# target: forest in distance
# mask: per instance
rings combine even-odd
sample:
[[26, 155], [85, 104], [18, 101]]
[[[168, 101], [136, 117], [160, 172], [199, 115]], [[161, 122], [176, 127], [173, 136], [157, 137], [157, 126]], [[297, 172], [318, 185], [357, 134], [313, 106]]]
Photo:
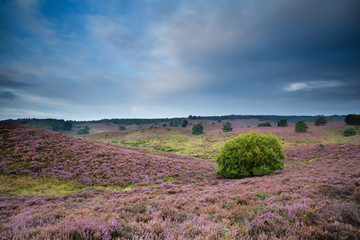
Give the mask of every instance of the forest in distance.
[[[346, 115], [331, 115], [327, 116], [321, 115], [306, 115], [302, 116], [290, 115], [239, 115], [231, 114], [233, 115], [211, 116], [197, 116], [189, 115], [188, 117], [164, 118], [117, 118], [96, 120], [84, 121], [67, 120], [74, 125], [76, 124], [101, 123], [112, 123], [122, 125], [138, 125], [159, 123], [168, 122], [172, 122], [176, 125], [180, 125], [183, 119], [198, 120], [207, 120], [220, 121], [225, 120], [248, 119], [257, 119], [261, 120], [265, 122], [269, 121], [273, 122], [277, 122], [283, 119], [287, 119], [289, 123], [294, 123], [301, 120], [308, 122], [314, 122], [317, 118], [321, 117], [325, 117], [329, 121], [343, 121]], [[20, 119], [8, 119], [3, 121], [17, 123], [52, 130], [62, 130], [61, 127], [66, 121], [62, 119], [57, 119], [49, 118], [45, 119], [33, 118], [22, 118]]]

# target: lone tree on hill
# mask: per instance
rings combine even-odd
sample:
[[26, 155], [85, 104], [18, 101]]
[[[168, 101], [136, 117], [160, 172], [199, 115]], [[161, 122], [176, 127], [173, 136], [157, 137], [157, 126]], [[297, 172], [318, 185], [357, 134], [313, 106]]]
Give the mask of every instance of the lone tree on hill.
[[188, 120], [184, 119], [181, 123], [181, 127], [185, 128], [188, 124]]
[[204, 128], [202, 124], [200, 123], [196, 123], [198, 124], [193, 125], [192, 130], [192, 134], [194, 135], [198, 135], [203, 134], [203, 130]]
[[356, 114], [348, 114], [345, 118], [345, 120], [346, 124], [351, 125], [360, 125], [360, 115]]
[[298, 121], [295, 126], [295, 131], [298, 132], [306, 132], [308, 128], [308, 125], [304, 122], [306, 121]]
[[286, 119], [282, 119], [276, 124], [280, 127], [287, 127], [288, 125], [288, 120]]
[[316, 119], [314, 123], [316, 125], [314, 126], [326, 125], [327, 123], [327, 121], [325, 117], [320, 117]]
[[120, 125], [119, 128], [120, 131], [122, 131], [126, 130], [126, 127], [124, 125]]
[[286, 158], [284, 153], [283, 153], [281, 144], [276, 136], [272, 134], [266, 135], [251, 131], [250, 133], [243, 133], [236, 137], [225, 142], [225, 145], [221, 148], [216, 160], [218, 167], [216, 173], [227, 178], [240, 178], [250, 176], [260, 176], [273, 173], [276, 170], [284, 168], [284, 163], [278, 160]]
[[225, 132], [231, 132], [232, 130], [232, 126], [228, 124], [224, 124], [222, 130]]

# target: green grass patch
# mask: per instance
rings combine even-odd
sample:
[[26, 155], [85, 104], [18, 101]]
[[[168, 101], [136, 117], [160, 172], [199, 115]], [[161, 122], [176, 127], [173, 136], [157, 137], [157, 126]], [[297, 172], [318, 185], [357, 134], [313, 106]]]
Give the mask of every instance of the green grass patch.
[[47, 177], [33, 177], [25, 175], [0, 175], [0, 192], [5, 193], [16, 193], [20, 195], [32, 195], [55, 196], [62, 196], [85, 190], [85, 189], [89, 188], [93, 188], [109, 190], [111, 191], [121, 189], [125, 191], [129, 190], [133, 188], [133, 184], [126, 186], [100, 186], [102, 185], [84, 187], [79, 183], [74, 180], [63, 180], [55, 178]]
[[17, 193], [20, 195], [33, 195], [56, 196], [61, 196], [73, 193], [82, 190], [81, 185], [75, 181], [67, 181], [54, 178], [46, 177], [34, 177], [23, 175], [0, 175], [0, 192], [4, 192]]
[[129, 184], [131, 185], [120, 187], [120, 188], [125, 191], [130, 190], [133, 188], [133, 184]]

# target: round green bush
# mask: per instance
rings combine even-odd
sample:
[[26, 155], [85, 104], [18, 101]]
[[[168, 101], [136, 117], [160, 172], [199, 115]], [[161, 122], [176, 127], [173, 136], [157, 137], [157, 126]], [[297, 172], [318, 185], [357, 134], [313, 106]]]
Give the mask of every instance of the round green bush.
[[278, 160], [286, 158], [284, 153], [277, 137], [271, 134], [267, 135], [253, 132], [248, 133], [243, 133], [236, 137], [225, 142], [224, 146], [221, 148], [216, 160], [218, 167], [216, 173], [227, 178], [240, 178], [250, 176], [260, 176], [273, 173], [276, 170], [284, 168], [284, 163]]
[[346, 128], [344, 131], [344, 135], [345, 137], [350, 136], [356, 135], [357, 133], [355, 128], [349, 127], [351, 128]]
[[308, 128], [308, 125], [303, 121], [298, 121], [295, 126], [295, 131], [298, 132], [306, 132]]
[[194, 135], [198, 135], [203, 134], [203, 130], [204, 128], [202, 124], [200, 123], [196, 123], [198, 124], [193, 125], [192, 130], [192, 134]]
[[223, 130], [225, 132], [231, 132], [232, 130], [232, 126], [228, 124], [227, 124], [223, 125], [222, 131]]
[[327, 123], [327, 121], [325, 117], [320, 117], [316, 119], [314, 123], [316, 125], [314, 126], [326, 125]]

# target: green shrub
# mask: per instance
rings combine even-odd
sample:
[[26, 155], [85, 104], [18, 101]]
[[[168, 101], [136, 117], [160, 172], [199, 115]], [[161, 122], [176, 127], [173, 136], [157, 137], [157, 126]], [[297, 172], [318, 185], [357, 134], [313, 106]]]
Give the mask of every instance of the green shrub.
[[78, 130], [77, 129], [77, 134], [80, 135], [90, 134], [89, 133], [88, 128], [83, 128]]
[[316, 125], [314, 126], [326, 125], [327, 123], [327, 121], [325, 117], [320, 117], [316, 119], [314, 123]]
[[188, 120], [184, 119], [181, 123], [181, 127], [185, 128], [188, 124]]
[[288, 120], [286, 119], [282, 119], [276, 124], [280, 127], [287, 127], [288, 125]]
[[225, 132], [231, 132], [232, 130], [232, 126], [228, 124], [227, 124], [223, 125], [222, 131], [223, 130]]
[[346, 136], [352, 136], [357, 134], [356, 129], [351, 127], [350, 128], [346, 128], [344, 131], [344, 136], [348, 137]]
[[308, 125], [303, 121], [298, 121], [295, 126], [295, 131], [298, 132], [306, 132], [308, 128]]
[[360, 115], [356, 114], [348, 114], [345, 118], [345, 120], [346, 124], [351, 125], [360, 125]]
[[271, 124], [268, 122], [264, 122], [266, 123], [262, 123], [258, 124], [258, 127], [271, 127]]
[[126, 127], [124, 125], [120, 125], [119, 128], [120, 131], [122, 131], [126, 130]]
[[203, 134], [203, 130], [204, 128], [202, 124], [200, 123], [196, 123], [198, 124], [193, 125], [192, 130], [192, 134], [194, 135], [198, 135]]
[[278, 139], [274, 134], [265, 135], [251, 131], [250, 133], [243, 133], [236, 137], [225, 142], [224, 146], [221, 148], [216, 160], [218, 167], [216, 173], [227, 178], [239, 178], [249, 176], [261, 176], [267, 174], [271, 174], [275, 170], [284, 168], [284, 163], [278, 160], [286, 158]]

